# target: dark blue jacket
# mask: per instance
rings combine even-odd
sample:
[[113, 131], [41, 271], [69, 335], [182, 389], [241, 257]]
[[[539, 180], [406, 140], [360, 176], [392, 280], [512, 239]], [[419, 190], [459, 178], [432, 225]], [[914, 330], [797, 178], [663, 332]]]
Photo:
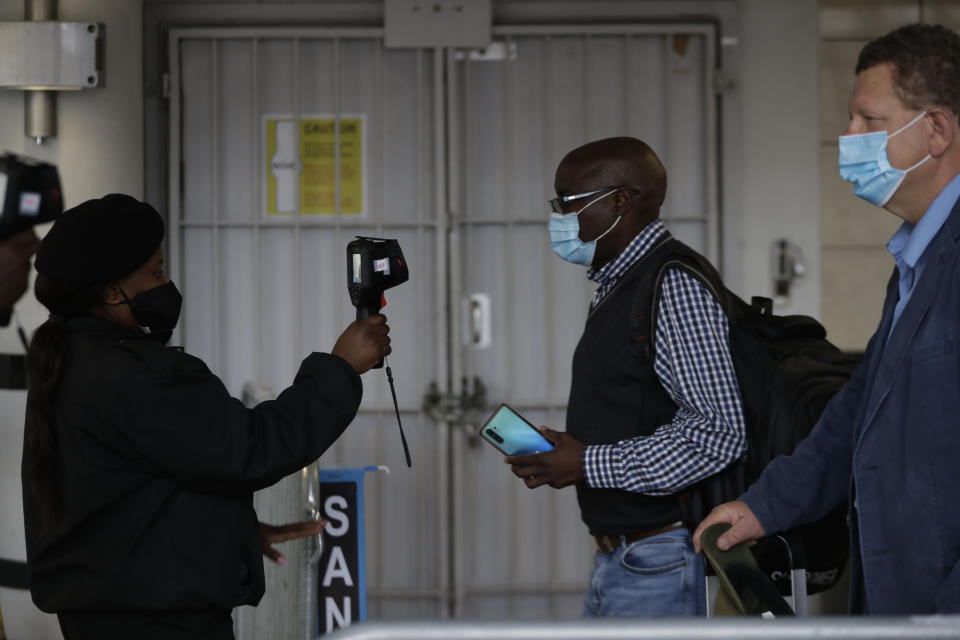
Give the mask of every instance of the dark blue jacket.
[[898, 294], [898, 275], [895, 271], [889, 283], [880, 325], [868, 345], [864, 361], [850, 381], [832, 400], [817, 426], [792, 456], [776, 459], [743, 497], [769, 534], [818, 518], [849, 496], [851, 507], [851, 611], [886, 615], [960, 612], [960, 201], [925, 251], [926, 266], [892, 334], [890, 328]]

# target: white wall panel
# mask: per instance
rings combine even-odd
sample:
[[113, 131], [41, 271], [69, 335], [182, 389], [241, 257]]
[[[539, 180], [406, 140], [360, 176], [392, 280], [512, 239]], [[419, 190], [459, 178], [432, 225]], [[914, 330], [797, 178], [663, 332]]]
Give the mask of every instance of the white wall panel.
[[[336, 56], [342, 55], [340, 41], [335, 39], [310, 39], [296, 41], [296, 60], [299, 70], [298, 78], [299, 106], [301, 112], [335, 112], [342, 87], [337, 76]], [[292, 51], [290, 57], [285, 60], [285, 64], [292, 65], [294, 60]]]
[[594, 286], [586, 277], [586, 269], [559, 259], [550, 251], [544, 251], [541, 259], [547, 266], [545, 283], [547, 312], [552, 319], [552, 326], [545, 327], [548, 359], [547, 374], [550, 380], [548, 401], [551, 406], [565, 406], [569, 392], [572, 369], [572, 359], [578, 337], [582, 332], [589, 304], [592, 299]]
[[[303, 351], [330, 351], [342, 331], [355, 317], [355, 311], [350, 303], [346, 288], [346, 244], [354, 235], [349, 229], [314, 227], [290, 229], [291, 235], [298, 237], [288, 243], [287, 252], [292, 244], [299, 243], [299, 259], [286, 285], [297, 283], [293, 294], [299, 307], [302, 315], [299, 324], [299, 343]], [[284, 286], [283, 281], [277, 281], [273, 286]], [[369, 381], [365, 379], [365, 394]]]
[[[259, 264], [256, 285], [259, 289], [260, 308], [256, 311], [261, 332], [256, 346], [260, 353], [261, 364], [258, 372], [247, 372], [251, 379], [257, 379], [278, 393], [293, 381], [297, 366], [303, 355], [295, 338], [299, 322], [291, 311], [297, 308], [299, 294], [295, 288], [288, 285], [296, 281], [298, 270], [294, 254], [290, 249], [294, 244], [295, 229], [286, 228], [267, 228], [259, 230], [258, 247]], [[307, 343], [303, 349], [329, 350], [332, 346], [319, 341], [316, 346]], [[302, 302], [308, 306], [313, 298]]]
[[208, 41], [192, 41], [183, 43], [182, 83], [188, 93], [188, 99], [184, 101], [182, 116], [182, 130], [179, 134], [183, 151], [181, 159], [181, 177], [183, 184], [183, 219], [188, 221], [213, 219], [215, 214], [214, 201], [214, 177], [215, 139], [212, 134], [215, 103], [215, 84], [213, 80], [214, 66], [212, 58], [212, 44]]
[[625, 59], [625, 52], [628, 47], [628, 37], [618, 36], [591, 35], [586, 37], [584, 42], [585, 68], [584, 86], [580, 90], [588, 99], [587, 104], [587, 138], [596, 139], [622, 135], [627, 130], [628, 112], [629, 108], [625, 97], [629, 95], [628, 86], [625, 82], [625, 67], [632, 62]]
[[703, 246], [707, 243], [706, 232], [703, 222], [699, 221], [679, 220], [672, 220], [668, 219], [666, 225], [670, 231], [676, 238], [690, 246]]
[[502, 65], [495, 63], [479, 63], [468, 65], [464, 80], [464, 93], [461, 104], [466, 131], [463, 140], [464, 156], [462, 160], [463, 173], [462, 186], [464, 197], [461, 207], [467, 218], [489, 218], [502, 219], [505, 215], [505, 159], [508, 137], [505, 133], [506, 116], [504, 107], [504, 77]]
[[626, 65], [624, 82], [627, 107], [627, 120], [625, 130], [636, 132], [636, 136], [644, 141], [659, 154], [667, 152], [667, 130], [661, 124], [666, 121], [667, 113], [669, 107], [664, 89], [668, 70], [665, 62], [666, 56], [666, 48], [661, 38], [654, 38], [635, 35], [627, 37], [627, 48], [625, 55], [630, 59]]
[[381, 80], [378, 64], [382, 44], [377, 40], [366, 39], [364, 40], [347, 40], [339, 41], [335, 53], [337, 57], [330, 61], [339, 63], [339, 77], [335, 76], [339, 83], [339, 89], [332, 92], [331, 99], [338, 99], [339, 103], [332, 105], [344, 112], [350, 112], [361, 108], [372, 113], [378, 109], [379, 105], [376, 101], [379, 96], [379, 87]]
[[255, 304], [259, 278], [251, 258], [254, 254], [254, 236], [249, 230], [230, 228], [222, 231], [217, 253], [215, 257], [218, 276], [217, 288], [220, 306], [219, 322], [215, 329], [220, 351], [215, 365], [228, 389], [237, 396], [241, 393], [244, 382], [256, 377], [256, 345], [260, 338], [257, 334], [257, 308]]
[[[217, 345], [217, 337], [220, 333], [214, 323], [215, 311], [211, 303], [215, 298], [214, 290], [219, 286], [216, 280], [217, 268], [213, 259], [213, 233], [208, 229], [199, 229], [180, 239], [185, 254], [192, 256], [191, 270], [187, 276], [178, 280], [177, 285], [184, 298], [179, 330], [184, 342], [191, 344], [190, 353], [200, 358], [209, 365], [214, 364]], [[170, 237], [169, 242], [176, 241]]]
[[[705, 95], [704, 38], [676, 35], [663, 39], [667, 54], [664, 92], [665, 118], [662, 125], [666, 132], [664, 165], [667, 171], [668, 187], [662, 214], [665, 220], [680, 216], [706, 216], [708, 180], [706, 173], [709, 149], [706, 142], [717, 133], [706, 130], [706, 102], [714, 97]], [[691, 245], [710, 257], [712, 251], [704, 243]]]
[[259, 198], [257, 172], [261, 155], [257, 133], [259, 122], [255, 116], [259, 97], [256, 75], [252, 72], [256, 47], [250, 40], [223, 40], [217, 42], [217, 90], [218, 102], [227, 97], [230, 103], [228, 108], [217, 109], [217, 132], [218, 150], [217, 189], [218, 219], [232, 221], [252, 221], [257, 215]]
[[371, 121], [371, 130], [375, 133], [370, 159], [371, 183], [381, 187], [372, 190], [374, 194], [370, 204], [382, 219], [391, 220], [425, 222], [433, 218], [433, 211], [428, 205], [432, 187], [430, 167], [425, 164], [425, 152], [432, 147], [433, 131], [429, 96], [424, 89], [433, 85], [431, 57], [418, 50], [411, 51], [401, 50], [381, 54], [381, 99]]
[[[549, 53], [545, 72], [549, 79], [549, 84], [545, 89], [549, 97], [548, 108], [549, 116], [544, 123], [547, 128], [546, 133], [553, 140], [553, 170], [562, 157], [570, 150], [596, 137], [588, 129], [586, 119], [590, 109], [590, 103], [598, 98], [586, 89], [590, 80], [587, 78], [584, 56], [584, 38], [580, 36], [548, 36], [546, 41]], [[548, 197], [553, 195], [551, 190]]]
[[[293, 112], [294, 108], [294, 41], [290, 39], [270, 39], [256, 39], [257, 51], [259, 98], [261, 113]], [[314, 78], [314, 82], [324, 81], [326, 74]]]
[[506, 228], [503, 248], [512, 259], [508, 262], [512, 267], [502, 289], [512, 295], [506, 301], [507, 318], [503, 339], [513, 336], [513, 342], [508, 363], [515, 379], [510, 395], [526, 405], [541, 402], [548, 394], [548, 380], [544, 373], [546, 369], [546, 355], [552, 347], [544, 338], [543, 326], [551, 321], [550, 317], [545, 315], [546, 303], [544, 282], [548, 265], [538, 259], [540, 252], [530, 249], [544, 245], [547, 241], [547, 233], [541, 226], [518, 225]]
[[509, 63], [492, 64], [502, 67], [506, 77], [504, 82], [507, 128], [504, 132], [507, 139], [504, 162], [509, 162], [508, 179], [512, 188], [503, 189], [502, 199], [505, 204], [501, 212], [490, 210], [489, 215], [501, 214], [513, 218], [539, 217], [543, 210], [543, 193], [553, 186], [553, 169], [542, 159], [552, 155], [553, 140], [547, 135], [548, 110], [555, 98], [546, 92], [545, 64], [546, 44], [543, 40], [505, 38], [509, 42], [517, 47], [517, 60], [524, 60], [523, 64]]

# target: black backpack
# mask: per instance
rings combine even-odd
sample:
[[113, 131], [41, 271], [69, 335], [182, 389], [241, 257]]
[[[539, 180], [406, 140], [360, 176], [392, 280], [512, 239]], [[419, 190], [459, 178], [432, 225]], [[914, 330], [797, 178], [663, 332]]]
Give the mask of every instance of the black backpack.
[[[846, 383], [861, 359], [843, 352], [826, 340], [825, 328], [813, 318], [801, 315], [781, 316], [772, 314], [772, 300], [755, 296], [750, 305], [727, 289], [715, 268], [697, 252], [669, 236], [641, 259], [643, 273], [635, 291], [631, 314], [631, 342], [634, 355], [652, 370], [655, 327], [661, 284], [666, 270], [679, 267], [697, 279], [710, 291], [728, 316], [731, 354], [741, 394], [746, 426], [747, 452], [726, 469], [682, 491], [679, 499], [685, 525], [692, 531], [714, 506], [739, 498], [775, 457], [791, 453], [800, 441], [810, 433], [831, 397]], [[811, 594], [831, 587], [841, 575], [849, 554], [849, 531], [847, 521], [847, 506], [844, 502], [820, 520], [758, 542], [753, 549], [761, 568], [785, 595], [790, 593], [790, 568], [802, 567], [807, 569], [807, 591]]]

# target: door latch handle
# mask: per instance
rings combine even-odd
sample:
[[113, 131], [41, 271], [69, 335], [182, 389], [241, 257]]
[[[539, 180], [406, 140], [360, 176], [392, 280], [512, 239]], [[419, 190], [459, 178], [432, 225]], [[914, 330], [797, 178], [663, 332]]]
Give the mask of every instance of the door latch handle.
[[491, 331], [490, 296], [482, 293], [470, 294], [464, 299], [463, 320], [463, 334], [464, 346], [468, 346], [473, 349], [487, 349], [491, 343]]
[[[316, 548], [314, 552], [310, 557], [308, 562], [312, 566], [318, 565], [324, 549], [323, 534], [322, 530], [316, 534]], [[316, 507], [312, 506], [307, 509], [308, 514], [313, 520], [318, 521], [321, 519], [321, 515], [319, 511]]]
[[[308, 518], [318, 521], [322, 519], [322, 515], [319, 504], [319, 480], [318, 476], [319, 470], [318, 463], [315, 462], [302, 469], [302, 487], [306, 496], [305, 510]], [[316, 534], [316, 548], [313, 554], [312, 553], [308, 560], [310, 566], [317, 566], [324, 549], [322, 530]]]

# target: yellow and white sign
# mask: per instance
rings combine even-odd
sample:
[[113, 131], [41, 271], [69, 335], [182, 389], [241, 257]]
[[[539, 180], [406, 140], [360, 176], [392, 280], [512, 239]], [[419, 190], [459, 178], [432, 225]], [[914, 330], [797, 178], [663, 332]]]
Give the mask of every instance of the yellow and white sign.
[[[297, 213], [308, 215], [364, 215], [366, 186], [365, 119], [363, 115], [343, 115], [337, 118], [329, 114], [302, 116], [299, 121], [290, 116], [265, 116], [266, 209], [267, 215], [283, 215]], [[337, 188], [337, 172], [339, 168], [339, 194]]]

